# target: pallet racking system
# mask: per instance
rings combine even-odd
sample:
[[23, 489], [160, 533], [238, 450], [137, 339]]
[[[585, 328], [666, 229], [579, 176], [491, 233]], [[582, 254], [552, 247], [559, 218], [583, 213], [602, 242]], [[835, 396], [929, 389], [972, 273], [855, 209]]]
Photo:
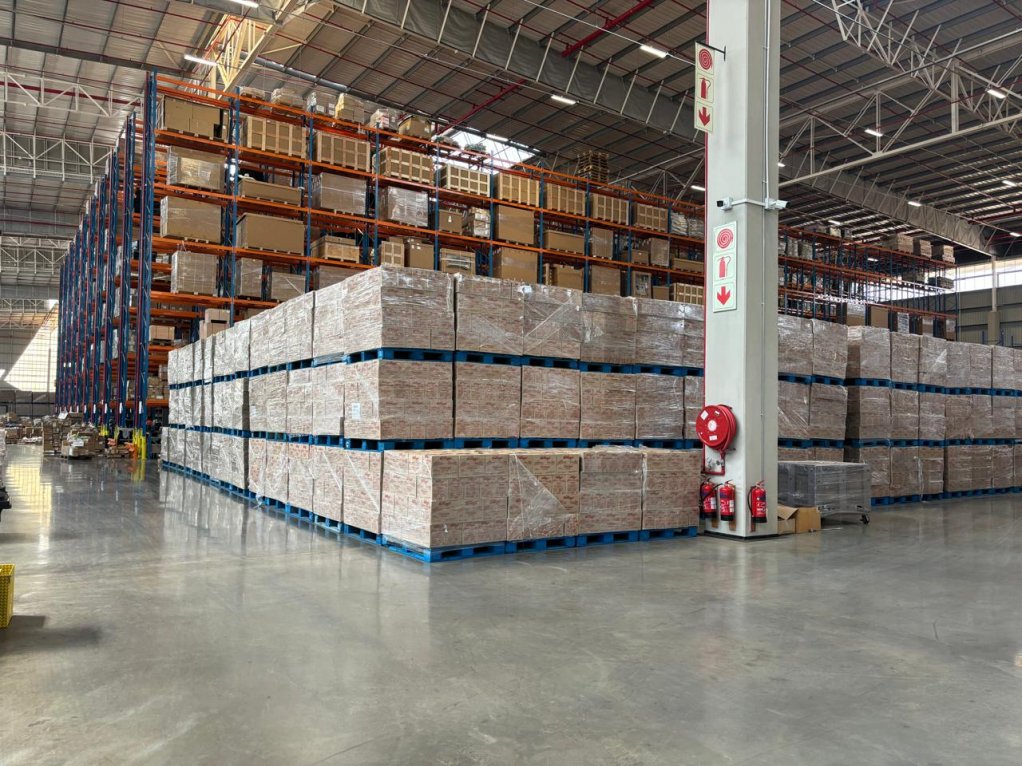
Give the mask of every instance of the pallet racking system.
[[[168, 401], [149, 396], [149, 375], [166, 362], [169, 346], [150, 342], [151, 326], [174, 326], [179, 340], [195, 341], [204, 309], [226, 308], [231, 323], [244, 311], [276, 305], [266, 296], [266, 275], [273, 266], [303, 276], [308, 291], [316, 267], [370, 268], [380, 263], [380, 245], [384, 237], [413, 237], [433, 245], [434, 268], [440, 268], [443, 247], [473, 252], [477, 273], [493, 275], [494, 253], [504, 247], [536, 254], [536, 281], [540, 281], [547, 263], [580, 267], [587, 291], [593, 265], [618, 268], [625, 293], [630, 295], [634, 274], [649, 274], [651, 285], [702, 284], [702, 232], [678, 231], [677, 222], [702, 221], [702, 207], [642, 191], [593, 181], [525, 164], [498, 168], [488, 155], [235, 93], [227, 93], [152, 74], [147, 77], [141, 117], [132, 113], [109, 159], [106, 175], [96, 187], [61, 271], [57, 404], [109, 429], [132, 429], [140, 439], [159, 421]], [[879, 303], [942, 291], [905, 278], [920, 274], [944, 274], [946, 263], [819, 233], [782, 227], [779, 260], [780, 310], [837, 320], [845, 303]], [[490, 178], [489, 195], [445, 188], [437, 169], [430, 184], [382, 174], [375, 163], [387, 147], [431, 156], [436, 167], [452, 166], [484, 171]], [[157, 206], [165, 196], [211, 203], [222, 208], [221, 242], [203, 242], [159, 236]], [[234, 229], [241, 215], [252, 212], [304, 222], [304, 254], [291, 254], [237, 246]], [[224, 157], [224, 178], [220, 192], [175, 185], [167, 182], [166, 163], [157, 159], [168, 148], [196, 150]], [[186, 244], [188, 251], [217, 258], [217, 295], [174, 294], [165, 283], [172, 267], [163, 259]], [[160, 128], [157, 106], [164, 97], [221, 110], [220, 136], [212, 138]], [[342, 213], [311, 206], [314, 176], [326, 172], [365, 181], [367, 194], [362, 213]], [[301, 129], [305, 142], [304, 156], [254, 148], [241, 141], [243, 121], [253, 116]], [[380, 195], [388, 188], [425, 192], [429, 208], [429, 226], [414, 226], [381, 218]], [[322, 134], [368, 142], [372, 158], [366, 170], [316, 160], [316, 136]], [[301, 205], [239, 196], [240, 176], [251, 173], [304, 189]], [[537, 232], [532, 245], [499, 240], [495, 236], [497, 205], [531, 212]], [[486, 209], [491, 233], [485, 238], [440, 229], [439, 207]], [[361, 251], [358, 263], [312, 257], [313, 230], [354, 237]], [[538, 205], [497, 198], [496, 172], [538, 182]], [[236, 295], [238, 259], [256, 260], [263, 266], [263, 294], [259, 299]], [[639, 241], [648, 238], [668, 240], [672, 258], [668, 267], [634, 261]], [[545, 203], [555, 185], [584, 193], [584, 214], [555, 211]], [[582, 235], [584, 253], [567, 252], [543, 246], [548, 230]], [[594, 216], [597, 195], [627, 202], [627, 223]], [[667, 210], [665, 231], [639, 225], [636, 219], [637, 203]], [[592, 232], [597, 228], [613, 231], [613, 258], [592, 256]], [[909, 314], [939, 318], [944, 315], [922, 308], [907, 308]]]

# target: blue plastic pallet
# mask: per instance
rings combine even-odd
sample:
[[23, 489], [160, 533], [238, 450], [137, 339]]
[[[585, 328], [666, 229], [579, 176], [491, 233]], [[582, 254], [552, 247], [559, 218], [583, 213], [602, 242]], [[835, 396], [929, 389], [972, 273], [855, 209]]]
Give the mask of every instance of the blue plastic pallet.
[[873, 387], [883, 387], [888, 388], [892, 387], [892, 381], [884, 379], [860, 378], [850, 378], [846, 380], [846, 386]]
[[581, 448], [586, 448], [600, 446], [634, 446], [634, 440], [624, 440], [594, 439], [590, 440], [584, 439], [579, 439], [576, 445]]
[[494, 353], [471, 351], [456, 351], [454, 354], [454, 361], [462, 363], [487, 364], [506, 366], [519, 366], [521, 361], [520, 357], [509, 354]]
[[638, 542], [640, 533], [637, 529], [629, 531], [605, 532], [581, 534], [576, 537], [576, 547], [585, 547], [591, 545], [601, 545], [625, 542]]
[[990, 389], [991, 396], [1019, 397], [1020, 393], [1018, 390], [999, 388]]
[[374, 360], [435, 361], [439, 362], [451, 362], [453, 357], [453, 351], [447, 350], [400, 348], [380, 348], [359, 351], [347, 354], [344, 358], [345, 363], [355, 363]]
[[555, 537], [516, 541], [507, 541], [504, 543], [505, 547], [505, 553], [510, 554], [527, 551], [538, 552], [549, 550], [572, 548], [576, 546], [576, 536], [570, 534], [569, 536]]
[[874, 447], [889, 447], [893, 445], [890, 439], [868, 439], [864, 440], [854, 439], [846, 440], [846, 446], [855, 448]]
[[800, 439], [778, 438], [778, 446], [785, 448], [809, 448], [813, 446], [812, 440], [806, 439], [798, 440]]
[[363, 541], [379, 545], [383, 545], [383, 534], [364, 529], [348, 524], [344, 524], [344, 533], [349, 536], [356, 538]]
[[920, 393], [946, 393], [947, 391], [946, 387], [929, 384], [918, 384], [916, 388]]
[[829, 385], [845, 385], [845, 379], [843, 378], [828, 376], [812, 375], [812, 382], [815, 383]]
[[785, 373], [778, 373], [778, 380], [784, 382], [808, 384], [812, 383], [812, 376], [808, 375]]
[[648, 447], [652, 448], [681, 450], [686, 449], [697, 449], [699, 444], [696, 440], [676, 439], [641, 439], [633, 441], [633, 446], [640, 447]]
[[824, 448], [843, 448], [845, 445], [845, 440], [821, 439], [811, 439], [812, 446]]
[[343, 436], [335, 435], [314, 435], [310, 437], [312, 440], [312, 444], [319, 446], [332, 446], [343, 447], [345, 440]]
[[587, 361], [579, 361], [579, 370], [590, 372], [613, 373], [621, 373], [628, 374], [634, 372], [634, 365], [626, 364], [617, 364]]
[[665, 375], [679, 377], [686, 377], [690, 375], [690, 368], [682, 366], [638, 364], [633, 366], [633, 372], [644, 374], [652, 374]]
[[507, 437], [483, 438], [459, 438], [461, 437], [450, 440], [454, 449], [468, 449], [491, 448], [500, 449], [517, 447], [518, 439]]
[[330, 354], [317, 357], [312, 360], [312, 366], [315, 367], [326, 366], [343, 363], [345, 362], [346, 355], [342, 353], [337, 353], [335, 354]]
[[898, 390], [918, 391], [918, 384], [899, 381], [891, 381], [891, 387]]
[[969, 387], [955, 387], [947, 389], [947, 394], [958, 395], [990, 395], [991, 389], [987, 388]]
[[947, 445], [944, 440], [918, 440], [915, 446], [924, 447], [936, 447], [941, 448]]
[[533, 438], [519, 438], [516, 445], [520, 448], [572, 448], [577, 447], [578, 439]]
[[365, 451], [408, 450], [443, 449], [452, 447], [453, 440], [441, 439], [379, 440], [344, 438], [344, 445], [346, 449]]
[[555, 357], [524, 356], [520, 358], [520, 362], [521, 366], [539, 367], [561, 369], [578, 369], [578, 360]]
[[430, 563], [498, 555], [503, 555], [506, 551], [506, 542], [498, 542], [467, 546], [456, 546], [441, 548], [423, 548], [384, 537], [382, 545], [388, 549], [426, 563]]
[[639, 530], [638, 535], [639, 541], [646, 541], [660, 539], [671, 539], [677, 537], [684, 537], [693, 538], [698, 536], [698, 527], [694, 526], [680, 528], [657, 529], [649, 530]]

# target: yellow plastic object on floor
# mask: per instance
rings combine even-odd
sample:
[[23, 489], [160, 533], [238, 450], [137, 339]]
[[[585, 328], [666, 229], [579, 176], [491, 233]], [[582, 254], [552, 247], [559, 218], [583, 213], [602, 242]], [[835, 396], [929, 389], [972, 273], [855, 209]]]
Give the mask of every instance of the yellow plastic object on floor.
[[0, 566], [0, 628], [7, 628], [13, 615], [14, 587], [14, 576], [15, 566], [12, 564], [4, 564]]

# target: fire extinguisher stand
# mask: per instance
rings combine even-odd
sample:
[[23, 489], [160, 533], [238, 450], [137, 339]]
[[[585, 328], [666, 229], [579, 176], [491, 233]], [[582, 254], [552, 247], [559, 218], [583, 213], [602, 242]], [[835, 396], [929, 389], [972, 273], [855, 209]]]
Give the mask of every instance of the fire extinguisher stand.
[[[706, 314], [705, 393], [707, 406], [727, 407], [737, 427], [726, 450], [705, 449], [707, 460], [721, 459], [714, 479], [718, 486], [734, 487], [734, 520], [706, 519], [705, 528], [708, 533], [737, 538], [776, 536], [777, 468], [777, 255], [779, 198], [778, 173], [780, 0], [708, 0], [707, 54], [700, 52], [696, 74], [713, 80], [712, 131], [706, 134]], [[766, 494], [766, 518], [754, 523], [747, 497], [760, 482]], [[763, 497], [757, 496], [760, 512]]]

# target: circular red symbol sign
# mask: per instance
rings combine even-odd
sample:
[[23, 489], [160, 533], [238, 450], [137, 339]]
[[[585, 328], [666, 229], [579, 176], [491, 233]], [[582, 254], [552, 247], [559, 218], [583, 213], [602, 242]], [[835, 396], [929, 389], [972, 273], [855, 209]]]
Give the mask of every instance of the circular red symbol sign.
[[698, 61], [700, 68], [707, 71], [712, 70], [713, 62], [713, 57], [711, 52], [706, 49], [700, 49], [698, 56]]
[[734, 240], [734, 232], [730, 229], [724, 229], [717, 233], [716, 239], [717, 247], [720, 249], [726, 249], [731, 246]]

